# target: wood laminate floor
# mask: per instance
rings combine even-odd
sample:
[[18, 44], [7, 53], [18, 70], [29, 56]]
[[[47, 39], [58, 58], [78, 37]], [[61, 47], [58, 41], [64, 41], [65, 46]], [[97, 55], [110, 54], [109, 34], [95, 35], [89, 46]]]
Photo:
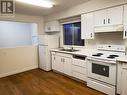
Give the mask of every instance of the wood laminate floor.
[[18, 74], [10, 76], [3, 78], [0, 79], [0, 95], [105, 95], [99, 92], [89, 88], [84, 84], [76, 81], [69, 78], [53, 72], [45, 72], [41, 70], [37, 69], [33, 70]]

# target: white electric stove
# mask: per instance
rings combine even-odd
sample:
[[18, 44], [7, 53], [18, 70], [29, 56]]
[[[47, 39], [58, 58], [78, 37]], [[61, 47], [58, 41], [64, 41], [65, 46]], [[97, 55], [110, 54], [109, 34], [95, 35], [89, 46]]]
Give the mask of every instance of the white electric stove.
[[87, 67], [88, 65], [88, 80], [87, 85], [90, 87], [100, 91], [106, 94], [111, 95], [116, 95], [116, 82], [117, 74], [116, 76], [117, 68], [117, 64], [116, 60], [117, 58], [125, 55], [125, 47], [120, 45], [98, 45], [97, 47], [97, 51], [93, 52], [92, 55], [91, 55], [87, 58], [88, 60]]

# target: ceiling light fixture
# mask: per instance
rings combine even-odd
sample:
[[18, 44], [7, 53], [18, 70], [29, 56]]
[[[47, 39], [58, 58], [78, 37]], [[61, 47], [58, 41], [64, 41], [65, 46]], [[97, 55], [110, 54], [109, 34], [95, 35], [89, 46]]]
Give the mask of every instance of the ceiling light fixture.
[[15, 0], [18, 2], [29, 4], [41, 7], [50, 8], [52, 8], [53, 7], [53, 3], [50, 2], [45, 0]]

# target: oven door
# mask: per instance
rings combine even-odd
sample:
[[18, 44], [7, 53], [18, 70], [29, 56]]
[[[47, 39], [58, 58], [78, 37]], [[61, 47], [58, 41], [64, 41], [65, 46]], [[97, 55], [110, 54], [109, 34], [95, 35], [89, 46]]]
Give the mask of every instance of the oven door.
[[95, 59], [97, 60], [93, 59], [95, 60], [89, 59], [88, 62], [87, 66], [88, 64], [88, 77], [91, 78], [102, 81], [103, 82], [108, 83], [112, 85], [116, 85], [116, 64], [112, 63], [104, 62], [101, 60]]

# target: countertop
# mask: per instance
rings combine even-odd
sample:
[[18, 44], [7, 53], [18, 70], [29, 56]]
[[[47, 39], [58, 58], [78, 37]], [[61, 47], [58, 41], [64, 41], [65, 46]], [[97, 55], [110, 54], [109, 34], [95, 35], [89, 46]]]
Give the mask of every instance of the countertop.
[[[51, 51], [62, 53], [70, 54], [75, 55], [88, 56], [92, 55], [94, 51], [95, 52], [97, 50], [91, 49], [84, 49], [77, 51], [74, 52], [62, 51], [60, 49], [56, 48], [55, 49], [51, 49]], [[118, 60], [116, 61], [123, 62], [127, 63], [127, 56], [123, 56], [116, 59]]]
[[74, 52], [62, 51], [58, 49], [53, 49], [49, 50], [52, 51], [62, 53], [70, 54], [75, 55], [88, 56], [92, 54], [95, 50], [91, 49], [84, 49], [77, 51]]
[[116, 59], [118, 60], [116, 61], [123, 62], [127, 63], [127, 56], [123, 56]]

